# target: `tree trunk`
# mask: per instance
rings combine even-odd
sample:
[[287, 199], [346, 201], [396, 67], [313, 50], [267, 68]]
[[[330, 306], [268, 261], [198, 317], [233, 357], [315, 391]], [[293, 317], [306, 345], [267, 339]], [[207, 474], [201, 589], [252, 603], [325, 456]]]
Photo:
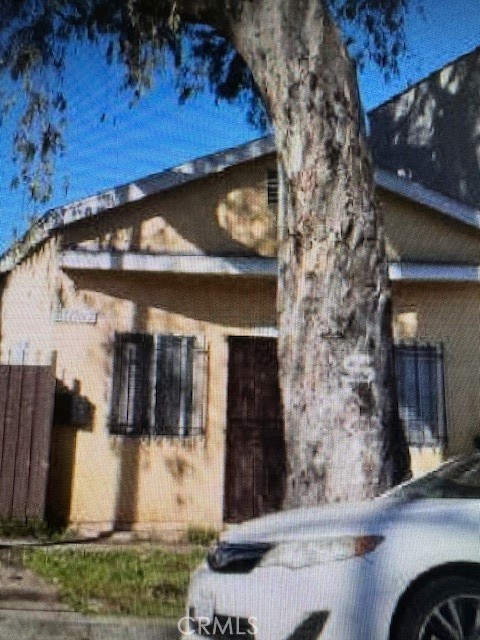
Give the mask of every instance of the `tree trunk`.
[[[284, 406], [288, 468], [286, 507], [368, 498], [405, 477], [409, 467], [408, 450], [398, 417], [391, 352], [390, 296], [381, 219], [375, 208], [372, 166], [361, 126], [356, 78], [352, 63], [322, 0], [229, 0], [222, 15], [217, 0], [204, 0], [201, 8], [208, 23], [212, 10], [217, 24], [245, 59], [265, 100], [275, 131], [276, 145], [285, 178], [285, 225], [279, 227], [279, 270], [278, 303], [280, 379]], [[200, 6], [184, 0], [190, 8]]]
[[372, 166], [362, 131], [355, 72], [342, 41], [321, 0], [264, 0], [260, 2], [245, 2], [238, 22], [233, 25], [233, 41], [252, 71], [265, 100], [275, 128], [276, 144], [285, 177], [285, 227], [280, 229], [278, 304], [280, 377], [284, 405], [288, 468], [286, 507], [368, 498], [405, 477], [409, 467], [408, 451], [398, 417], [391, 351], [390, 295], [381, 218], [375, 208]]

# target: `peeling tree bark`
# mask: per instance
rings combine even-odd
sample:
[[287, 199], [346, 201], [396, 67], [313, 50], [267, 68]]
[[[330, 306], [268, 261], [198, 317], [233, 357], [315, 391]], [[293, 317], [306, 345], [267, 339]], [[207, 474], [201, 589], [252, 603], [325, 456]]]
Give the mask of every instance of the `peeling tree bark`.
[[280, 377], [284, 406], [289, 473], [285, 507], [368, 498], [403, 478], [408, 471], [408, 451], [398, 418], [390, 350], [391, 343], [390, 300], [381, 218], [375, 208], [372, 166], [361, 128], [355, 72], [342, 41], [321, 0], [239, 0], [225, 3], [223, 13], [215, 0], [198, 3], [177, 3], [180, 11], [202, 6], [203, 14], [195, 17], [221, 28], [247, 62], [265, 100], [275, 131], [276, 145], [286, 180], [286, 225], [280, 241], [278, 309]]

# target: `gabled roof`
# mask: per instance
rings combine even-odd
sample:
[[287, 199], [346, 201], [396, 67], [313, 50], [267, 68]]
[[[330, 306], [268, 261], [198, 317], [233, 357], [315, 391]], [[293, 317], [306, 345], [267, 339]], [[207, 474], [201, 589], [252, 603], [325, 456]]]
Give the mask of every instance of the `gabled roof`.
[[180, 186], [199, 179], [222, 172], [236, 165], [256, 159], [275, 152], [275, 144], [272, 136], [257, 139], [247, 143], [198, 158], [186, 163], [105, 191], [48, 211], [28, 230], [24, 237], [0, 257], [0, 273], [8, 272], [32, 250], [57, 230], [68, 225], [104, 212]]
[[[12, 246], [0, 259], [0, 273], [8, 272], [36, 247], [58, 230], [66, 226], [84, 219], [93, 217], [114, 208], [141, 200], [145, 198], [224, 171], [239, 164], [261, 158], [275, 152], [275, 145], [273, 135], [254, 140], [245, 144], [198, 158], [189, 162], [74, 202], [50, 210], [30, 228], [21, 241]], [[430, 208], [458, 222], [480, 229], [480, 210], [452, 199], [384, 169], [378, 169], [375, 173], [375, 179], [378, 186]]]

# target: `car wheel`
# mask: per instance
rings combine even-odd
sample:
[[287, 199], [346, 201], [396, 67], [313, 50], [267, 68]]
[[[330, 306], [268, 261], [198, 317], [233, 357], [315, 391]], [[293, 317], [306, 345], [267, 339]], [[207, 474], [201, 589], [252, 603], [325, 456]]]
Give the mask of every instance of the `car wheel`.
[[399, 616], [396, 633], [394, 633], [393, 640], [480, 640], [480, 582], [470, 578], [458, 576], [438, 578], [414, 593]]

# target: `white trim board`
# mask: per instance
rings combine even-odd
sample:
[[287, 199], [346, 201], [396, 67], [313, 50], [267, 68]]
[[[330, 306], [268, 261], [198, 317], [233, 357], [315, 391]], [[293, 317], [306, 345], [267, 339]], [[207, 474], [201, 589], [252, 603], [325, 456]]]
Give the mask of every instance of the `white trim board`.
[[[58, 264], [63, 269], [84, 270], [144, 272], [166, 274], [215, 275], [245, 277], [260, 277], [277, 278], [277, 260], [273, 258], [251, 257], [230, 257], [199, 255], [167, 255], [145, 254], [132, 252], [118, 253], [106, 251], [92, 252], [88, 251], [68, 250], [58, 254]], [[401, 262], [389, 264], [388, 274], [391, 281], [480, 282], [480, 266], [436, 263], [414, 263]]]
[[67, 250], [58, 254], [58, 265], [65, 269], [144, 272], [174, 274], [215, 275], [244, 277], [277, 277], [277, 262], [275, 258], [248, 257], [226, 257], [199, 255], [166, 255], [144, 254], [131, 252], [117, 253], [105, 251], [94, 252]]
[[463, 265], [432, 263], [407, 263], [390, 263], [388, 270], [388, 274], [391, 281], [425, 281], [448, 282], [480, 282], [480, 266], [476, 265]]

